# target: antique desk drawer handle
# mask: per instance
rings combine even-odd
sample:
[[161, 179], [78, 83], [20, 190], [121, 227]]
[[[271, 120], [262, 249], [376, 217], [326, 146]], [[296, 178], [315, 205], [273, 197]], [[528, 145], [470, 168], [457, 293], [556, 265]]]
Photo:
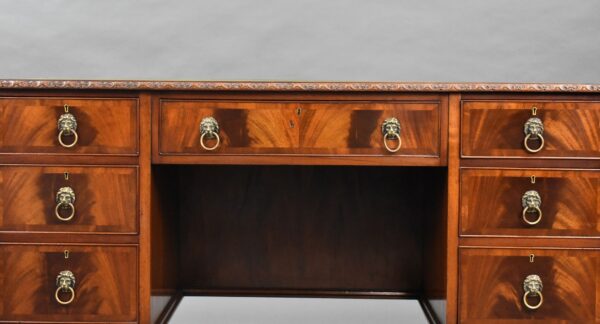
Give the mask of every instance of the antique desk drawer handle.
[[[212, 117], [203, 118], [200, 124], [200, 131], [201, 135], [200, 140], [200, 144], [203, 149], [210, 151], [215, 150], [220, 144], [220, 138], [218, 134], [219, 132], [219, 127], [218, 123], [216, 119]], [[205, 140], [210, 140], [215, 139], [216, 143], [212, 146], [208, 146], [205, 144]]]
[[[522, 208], [523, 206], [522, 217], [523, 221], [530, 225], [534, 225], [538, 224], [541, 220], [543, 214], [540, 207], [542, 202], [539, 193], [535, 190], [526, 191], [522, 197]], [[537, 213], [537, 218], [533, 220], [529, 220], [527, 216], [533, 213]]]
[[[525, 292], [523, 296], [523, 302], [526, 307], [531, 310], [538, 309], [543, 303], [543, 297], [542, 292], [543, 286], [541, 278], [537, 275], [533, 274], [532, 275], [528, 275], [524, 281], [523, 286]], [[529, 303], [529, 298], [537, 298], [539, 299], [537, 303], [533, 305]]]
[[[57, 288], [55, 292], [55, 298], [58, 303], [62, 305], [67, 305], [73, 302], [75, 298], [75, 289], [74, 291], [75, 283], [75, 277], [73, 273], [69, 270], [65, 270], [60, 272], [56, 279], [56, 284]], [[60, 292], [70, 295], [68, 299], [61, 299]]]
[[[527, 151], [531, 153], [536, 153], [542, 150], [544, 146], [545, 142], [543, 137], [544, 127], [543, 123], [541, 119], [536, 117], [530, 117], [526, 122], [524, 126], [524, 131], [525, 135], [524, 142], [524, 146]], [[530, 147], [530, 142], [535, 141], [540, 140], [539, 147], [535, 148]]]
[[[57, 123], [59, 133], [58, 134], [58, 140], [61, 146], [68, 148], [75, 146], [78, 140], [78, 133], [76, 132], [77, 128], [77, 123], [76, 119], [74, 115], [68, 112], [69, 110], [69, 105], [64, 105], [65, 113], [60, 116]], [[65, 143], [63, 139], [65, 137], [70, 137], [73, 136], [73, 141], [69, 144]]]
[[[396, 118], [386, 118], [382, 124], [381, 129], [383, 136], [383, 142], [386, 149], [390, 152], [394, 153], [400, 150], [402, 144], [402, 140], [400, 134], [401, 130], [401, 126], [399, 122]], [[396, 147], [391, 147], [388, 145], [388, 141], [392, 141], [397, 139], [398, 143]]]
[[[56, 199], [55, 216], [60, 220], [65, 222], [70, 220], [74, 217], [75, 213], [75, 208], [74, 204], [75, 200], [75, 195], [74, 190], [70, 187], [61, 187], [56, 194]], [[60, 210], [65, 210], [67, 209], [71, 210], [68, 216], [64, 217], [61, 215]]]

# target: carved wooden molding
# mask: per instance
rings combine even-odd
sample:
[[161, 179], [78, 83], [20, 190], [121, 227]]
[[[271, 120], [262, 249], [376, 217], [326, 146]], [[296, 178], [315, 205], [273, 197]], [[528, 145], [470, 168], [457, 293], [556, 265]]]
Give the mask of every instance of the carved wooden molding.
[[500, 92], [504, 91], [513, 92], [580, 92], [591, 93], [600, 92], [600, 84], [573, 84], [551, 83], [469, 83], [423, 82], [281, 82], [247, 81], [171, 81], [99, 80], [7, 80], [0, 80], [0, 89], [95, 89], [118, 90], [218, 90], [251, 91], [383, 91], [428, 92]]

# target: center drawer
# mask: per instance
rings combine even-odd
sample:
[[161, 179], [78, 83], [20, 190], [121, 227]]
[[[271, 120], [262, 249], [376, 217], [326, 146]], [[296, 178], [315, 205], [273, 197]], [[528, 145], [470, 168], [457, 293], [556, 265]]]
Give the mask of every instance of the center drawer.
[[462, 169], [460, 179], [460, 235], [519, 236], [577, 236], [600, 237], [600, 170], [550, 170], [528, 169]]
[[459, 323], [598, 323], [600, 319], [600, 296], [598, 292], [600, 288], [600, 250], [560, 249], [461, 248], [459, 253], [460, 263], [459, 288]]
[[0, 244], [0, 309], [0, 322], [18, 322], [25, 321], [66, 323], [71, 322], [133, 322], [137, 320], [138, 301], [137, 248], [133, 246], [92, 246]]
[[72, 166], [30, 166], [0, 165], [0, 231], [58, 232], [137, 233], [138, 197], [138, 167], [94, 167]]
[[263, 155], [286, 154], [321, 155], [406, 156], [439, 158], [440, 154], [441, 117], [439, 100], [370, 102], [359, 101], [281, 102], [265, 101], [259, 102], [192, 100], [161, 100], [159, 116], [160, 122], [158, 151], [162, 155]]

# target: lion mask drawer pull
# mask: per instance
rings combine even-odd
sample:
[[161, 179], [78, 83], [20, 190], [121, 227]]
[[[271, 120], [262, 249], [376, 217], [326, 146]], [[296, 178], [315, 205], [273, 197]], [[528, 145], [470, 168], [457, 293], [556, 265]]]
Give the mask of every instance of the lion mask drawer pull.
[[[55, 298], [58, 303], [62, 305], [67, 305], [73, 302], [75, 298], [75, 291], [74, 289], [76, 280], [74, 274], [68, 270], [64, 270], [59, 273], [56, 280], [56, 284], [57, 288], [55, 292]], [[65, 300], [60, 298], [61, 292], [69, 295], [69, 298]]]

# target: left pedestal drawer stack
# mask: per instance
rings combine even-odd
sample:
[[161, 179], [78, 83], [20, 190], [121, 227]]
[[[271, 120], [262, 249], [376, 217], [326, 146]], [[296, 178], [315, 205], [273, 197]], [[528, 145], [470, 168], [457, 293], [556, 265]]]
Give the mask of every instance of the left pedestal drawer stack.
[[119, 95], [101, 98], [96, 94], [63, 95], [55, 93], [26, 95], [19, 93], [0, 96], [0, 322], [137, 322], [139, 305], [138, 289], [139, 179], [139, 105], [137, 97]]

